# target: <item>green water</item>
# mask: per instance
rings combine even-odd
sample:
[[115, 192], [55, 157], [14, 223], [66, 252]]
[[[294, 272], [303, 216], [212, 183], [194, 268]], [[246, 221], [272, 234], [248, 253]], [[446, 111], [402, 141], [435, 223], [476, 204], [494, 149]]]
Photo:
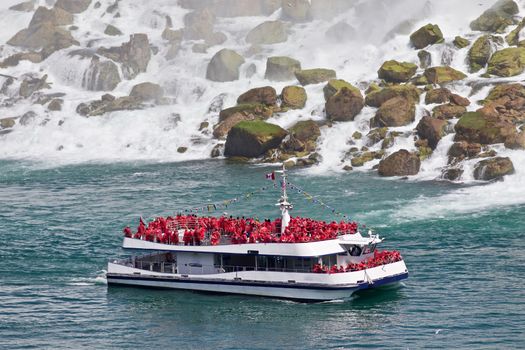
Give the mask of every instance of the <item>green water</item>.
[[[467, 201], [470, 187], [437, 182], [414, 182], [381, 179], [372, 174], [362, 173], [316, 176], [300, 171], [291, 171], [292, 181], [353, 218], [376, 228], [386, 239], [384, 248], [401, 250], [411, 275], [402, 285], [364, 292], [345, 302], [305, 304], [253, 297], [208, 295], [176, 291], [162, 291], [128, 288], [107, 288], [102, 275], [108, 258], [126, 254], [120, 248], [122, 226], [136, 225], [138, 216], [168, 215], [179, 209], [232, 198], [268, 185], [263, 175], [271, 168], [210, 161], [170, 164], [133, 164], [87, 165], [48, 168], [28, 163], [1, 161], [0, 166], [0, 229], [2, 240], [0, 253], [0, 348], [10, 349], [27, 348], [161, 348], [298, 349], [382, 347], [403, 349], [436, 348], [501, 349], [525, 348], [525, 309], [522, 282], [525, 275], [524, 204], [500, 205], [478, 210], [464, 211], [461, 196], [450, 195], [464, 190]], [[270, 189], [226, 209], [233, 215], [275, 216], [276, 189]], [[331, 219], [330, 212], [312, 204], [292, 192], [295, 214]], [[488, 193], [486, 200], [490, 201], [498, 194]]]

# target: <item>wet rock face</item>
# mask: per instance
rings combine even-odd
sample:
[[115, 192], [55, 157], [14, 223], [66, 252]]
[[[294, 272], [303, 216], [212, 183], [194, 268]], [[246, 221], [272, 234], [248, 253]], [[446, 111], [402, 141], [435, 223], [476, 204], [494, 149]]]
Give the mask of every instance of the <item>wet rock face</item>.
[[415, 32], [411, 34], [410, 39], [411, 44], [417, 49], [422, 49], [430, 45], [443, 42], [444, 40], [443, 35], [438, 25], [428, 24], [419, 29]]
[[275, 106], [277, 102], [277, 94], [274, 88], [270, 86], [264, 86], [266, 87], [254, 88], [249, 90], [238, 97], [237, 102], [239, 104], [263, 104], [269, 106]]
[[61, 26], [68, 25], [73, 23], [73, 15], [70, 13], [58, 7], [55, 7], [51, 9], [47, 9], [46, 7], [39, 7], [35, 12], [33, 16], [29, 25], [30, 28], [45, 23], [49, 23], [55, 26]]
[[475, 41], [473, 45], [470, 49], [468, 53], [468, 60], [470, 68], [470, 72], [473, 73], [477, 72], [482, 69], [486, 66], [493, 52], [493, 47], [497, 41], [494, 36], [484, 35], [479, 38]]
[[321, 68], [317, 68], [315, 69], [299, 70], [295, 71], [295, 76], [301, 85], [306, 86], [304, 85], [316, 84], [328, 81], [336, 78], [336, 73], [334, 70]]
[[26, 77], [21, 83], [19, 91], [19, 95], [24, 98], [28, 98], [35, 92], [42, 89], [47, 89], [51, 86], [46, 82], [47, 78], [47, 75], [42, 76], [44, 77], [38, 78], [30, 76]]
[[276, 125], [260, 121], [243, 121], [233, 126], [229, 133], [226, 141], [224, 155], [230, 157], [237, 156], [253, 158], [261, 156], [270, 149], [278, 147], [287, 134], [287, 131]]
[[246, 41], [254, 45], [267, 45], [279, 43], [286, 41], [288, 37], [287, 30], [287, 26], [283, 22], [279, 21], [268, 21], [262, 23], [254, 28], [247, 34]]
[[488, 63], [487, 73], [502, 77], [509, 77], [518, 75], [522, 73], [525, 69], [525, 48], [520, 47], [516, 48], [509, 48], [498, 51], [493, 54]]
[[239, 70], [241, 65], [245, 62], [244, 58], [232, 50], [226, 49], [222, 49], [214, 55], [207, 67], [206, 78], [213, 81], [222, 82], [238, 80], [239, 78]]
[[296, 60], [289, 57], [283, 56], [276, 56], [274, 57], [269, 57], [267, 60], [265, 76], [265, 79], [276, 81], [286, 81], [295, 79], [295, 71], [301, 70], [301, 66], [300, 62]]
[[283, 18], [289, 20], [297, 22], [301, 22], [308, 21], [311, 17], [310, 13], [311, 5], [310, 0], [282, 0], [281, 5]]
[[287, 86], [282, 89], [281, 95], [281, 99], [282, 101], [281, 108], [296, 109], [300, 109], [304, 108], [307, 100], [307, 95], [306, 91], [303, 87], [299, 86]]
[[513, 16], [519, 13], [518, 5], [512, 0], [498, 0], [491, 8], [487, 10], [479, 17], [470, 24], [470, 28], [473, 30], [490, 32], [495, 33], [503, 33], [507, 27], [513, 23]]
[[473, 143], [487, 144], [504, 143], [508, 137], [516, 134], [516, 129], [514, 125], [505, 121], [486, 115], [480, 111], [475, 112], [468, 112], [463, 115], [455, 126], [456, 134], [455, 141], [465, 141]]
[[402, 149], [392, 154], [386, 158], [380, 161], [378, 171], [379, 175], [384, 176], [406, 176], [415, 175], [419, 172], [421, 161], [417, 154], [408, 152], [407, 150]]
[[432, 117], [437, 119], [446, 120], [454, 119], [459, 118], [464, 115], [467, 111], [467, 107], [451, 104], [444, 104], [436, 107], [432, 111]]
[[215, 21], [215, 16], [208, 8], [204, 8], [199, 10], [189, 13], [184, 17], [184, 22], [185, 26], [184, 31], [184, 35], [186, 39], [191, 40], [207, 39], [213, 34], [213, 30]]
[[376, 127], [394, 127], [407, 125], [411, 123], [415, 120], [415, 105], [413, 101], [400, 96], [391, 99], [382, 104], [375, 116], [371, 121], [371, 126]]
[[378, 77], [388, 82], [400, 83], [401, 82], [406, 82], [416, 73], [417, 67], [415, 64], [407, 62], [401, 62], [393, 60], [385, 62], [378, 71]]
[[91, 101], [86, 103], [82, 103], [78, 105], [76, 110], [78, 114], [87, 117], [99, 116], [110, 112], [128, 110], [135, 110], [143, 108], [143, 106], [140, 100], [134, 97], [127, 96], [116, 98], [111, 95], [107, 94], [102, 96], [100, 100]]
[[83, 79], [82, 86], [88, 90], [93, 91], [113, 91], [121, 81], [118, 67], [113, 61], [107, 60], [101, 60], [99, 56], [94, 56], [91, 60], [90, 68], [85, 72]]
[[461, 80], [467, 77], [464, 73], [447, 66], [440, 66], [438, 67], [432, 67], [425, 70], [424, 74], [430, 84], [442, 84], [451, 82]]
[[70, 13], [74, 14], [81, 13], [87, 10], [90, 5], [92, 2], [92, 0], [56, 0], [58, 1], [54, 4], [56, 8], [60, 8]]
[[148, 82], [144, 82], [133, 86], [133, 87], [129, 95], [142, 101], [152, 101], [159, 102], [164, 95], [164, 89], [159, 85], [154, 83]]
[[512, 161], [507, 157], [497, 157], [483, 160], [476, 164], [474, 171], [474, 179], [488, 181], [500, 178], [506, 175], [513, 174], [515, 170]]
[[416, 128], [419, 138], [427, 140], [429, 146], [433, 151], [437, 147], [438, 143], [445, 134], [446, 121], [425, 116], [421, 120], [418, 124]]
[[122, 70], [124, 78], [129, 79], [134, 79], [139, 73], [146, 72], [151, 56], [151, 52], [147, 35], [138, 33], [140, 34], [134, 34], [130, 36], [130, 40], [119, 47], [103, 48], [99, 48], [97, 51], [98, 54], [106, 57], [122, 64]]
[[358, 115], [364, 106], [364, 100], [359, 90], [346, 87], [342, 87], [339, 91], [330, 97], [325, 104], [327, 118], [333, 121], [351, 121]]
[[380, 107], [384, 103], [389, 100], [395, 97], [402, 97], [415, 103], [419, 102], [419, 97], [421, 92], [418, 88], [411, 84], [406, 84], [404, 85], [391, 86], [385, 88], [372, 91], [367, 94], [365, 99], [366, 105], [373, 107]]
[[449, 158], [448, 163], [450, 164], [458, 162], [468, 158], [476, 157], [481, 152], [482, 148], [481, 144], [477, 143], [469, 143], [465, 141], [461, 141], [459, 142], [455, 142], [450, 148], [447, 154]]

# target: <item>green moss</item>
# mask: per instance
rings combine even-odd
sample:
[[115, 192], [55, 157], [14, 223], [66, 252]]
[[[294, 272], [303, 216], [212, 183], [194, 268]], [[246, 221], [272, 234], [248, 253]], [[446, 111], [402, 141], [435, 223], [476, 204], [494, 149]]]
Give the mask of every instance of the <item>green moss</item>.
[[312, 141], [316, 141], [320, 135], [320, 131], [319, 127], [315, 121], [311, 120], [307, 120], [305, 121], [301, 121], [297, 122], [294, 126], [289, 129], [290, 134], [294, 135], [298, 140], [305, 142]]
[[380, 107], [383, 103], [392, 98], [400, 96], [406, 98], [415, 102], [419, 102], [419, 97], [421, 92], [418, 88], [411, 84], [406, 84], [402, 85], [397, 85], [384, 88], [379, 90], [375, 90], [366, 95], [366, 104], [373, 107]]
[[479, 17], [470, 24], [471, 29], [474, 30], [498, 33], [503, 33], [508, 26], [514, 23], [513, 18], [511, 18], [519, 12], [518, 5], [512, 0], [499, 0], [496, 4], [486, 11]]
[[383, 64], [378, 71], [379, 78], [391, 82], [405, 82], [409, 80], [413, 76], [417, 70], [417, 65], [407, 62], [401, 62], [394, 60], [390, 60], [383, 63]]
[[471, 48], [468, 53], [468, 58], [470, 67], [470, 71], [473, 73], [477, 72], [483, 68], [487, 63], [492, 53], [492, 47], [490, 37], [489, 35], [484, 35], [476, 40]]
[[453, 42], [454, 45], [459, 49], [465, 48], [466, 47], [470, 45], [470, 41], [460, 36], [456, 36]]
[[297, 70], [295, 73], [296, 78], [297, 78], [301, 85], [317, 84], [323, 82], [336, 78], [336, 71], [329, 69], [318, 68], [314, 69], [302, 70]]
[[509, 77], [518, 75], [522, 73], [525, 69], [525, 48], [517, 47], [519, 48], [507, 48], [496, 52], [491, 58], [488, 65], [487, 73], [495, 75], [502, 77]]
[[505, 39], [510, 46], [517, 46], [519, 42], [519, 34], [521, 31], [525, 26], [525, 19], [523, 19], [516, 27], [516, 28], [509, 33], [505, 38]]
[[281, 107], [284, 108], [296, 109], [300, 109], [304, 108], [307, 99], [307, 95], [305, 89], [299, 86], [288, 86], [283, 89], [281, 95], [282, 103]]
[[262, 121], [258, 120], [252, 121], [242, 121], [236, 124], [232, 129], [234, 128], [263, 138], [270, 136], [276, 135], [277, 134], [281, 134], [284, 130], [280, 126]]
[[463, 73], [448, 66], [441, 66], [429, 68], [425, 70], [424, 74], [427, 79], [429, 83], [436, 84], [441, 84], [459, 80], [461, 80], [467, 77], [466, 74]]
[[482, 129], [486, 127], [487, 123], [485, 119], [481, 113], [477, 112], [467, 112], [460, 118], [457, 124], [458, 127], [461, 127], [471, 129]]
[[419, 29], [415, 32], [411, 34], [410, 39], [411, 43], [416, 49], [420, 49], [424, 48], [429, 45], [445, 42], [444, 41], [443, 35], [438, 25], [431, 24], [427, 24]]
[[359, 89], [346, 81], [341, 79], [332, 79], [328, 81], [328, 82], [324, 87], [323, 89], [325, 100], [328, 100], [331, 96], [335, 95], [338, 91], [344, 87], [348, 88], [349, 89], [357, 95], [361, 96], [361, 93]]
[[267, 119], [273, 115], [273, 109], [263, 104], [254, 103], [252, 104], [240, 104], [236, 106], [222, 110], [219, 115], [219, 123], [227, 119], [236, 113], [240, 113], [246, 115], [253, 115], [258, 118], [263, 119]]

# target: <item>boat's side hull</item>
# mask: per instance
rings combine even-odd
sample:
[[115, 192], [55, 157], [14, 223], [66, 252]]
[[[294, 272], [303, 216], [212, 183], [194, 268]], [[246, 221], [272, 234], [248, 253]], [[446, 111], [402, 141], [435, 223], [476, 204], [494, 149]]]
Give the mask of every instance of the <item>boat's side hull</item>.
[[408, 273], [403, 262], [399, 262], [381, 267], [363, 271], [328, 275], [329, 274], [301, 274], [305, 280], [301, 281], [298, 274], [289, 274], [279, 273], [286, 278], [278, 280], [275, 273], [272, 274], [273, 278], [267, 273], [263, 271], [257, 272], [252, 271], [229, 276], [231, 274], [209, 275], [202, 276], [196, 275], [185, 276], [171, 274], [151, 273], [127, 268], [110, 263], [108, 267], [107, 281], [109, 285], [124, 285], [157, 288], [165, 288], [191, 290], [206, 292], [240, 294], [310, 301], [320, 301], [349, 298], [356, 290], [378, 287], [382, 285], [399, 281], [408, 277]]

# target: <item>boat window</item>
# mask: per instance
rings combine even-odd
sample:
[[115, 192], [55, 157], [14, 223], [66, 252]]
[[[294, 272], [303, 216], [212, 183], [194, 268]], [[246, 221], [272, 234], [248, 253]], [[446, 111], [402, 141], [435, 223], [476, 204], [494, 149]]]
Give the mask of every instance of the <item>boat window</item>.
[[373, 245], [369, 245], [364, 248], [363, 254], [368, 254], [374, 252], [375, 248], [376, 248], [376, 244], [371, 244]]
[[360, 246], [354, 245], [349, 249], [349, 251], [351, 256], [360, 256], [362, 251], [362, 248]]

